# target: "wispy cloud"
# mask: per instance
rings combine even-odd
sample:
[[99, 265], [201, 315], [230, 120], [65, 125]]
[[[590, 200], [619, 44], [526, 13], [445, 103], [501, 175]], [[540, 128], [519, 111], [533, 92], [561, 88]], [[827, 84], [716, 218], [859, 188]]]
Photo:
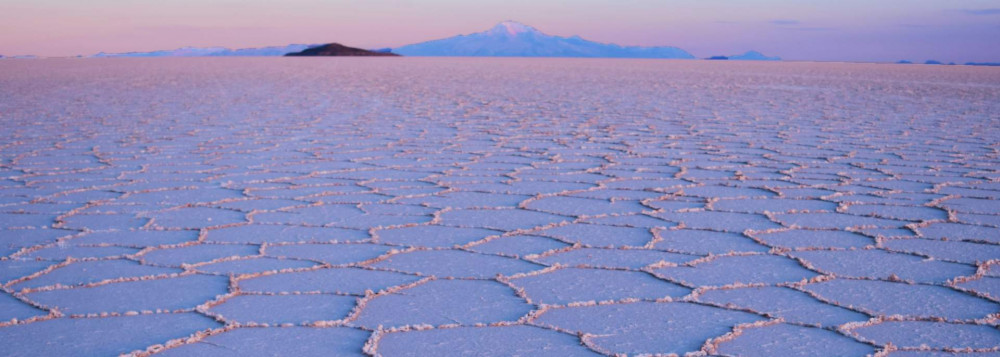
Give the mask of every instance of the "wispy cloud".
[[777, 19], [770, 21], [771, 24], [784, 26], [788, 25], [796, 25], [800, 24], [800, 22], [796, 20], [786, 19]]
[[975, 15], [979, 16], [986, 15], [1000, 15], [1000, 8], [991, 8], [989, 9], [958, 9], [954, 10], [969, 15]]
[[805, 24], [797, 20], [789, 19], [775, 19], [768, 22], [773, 25], [778, 26], [783, 30], [800, 31], [830, 31], [835, 30], [835, 28], [829, 27], [805, 26]]
[[832, 31], [836, 30], [836, 28], [830, 27], [791, 27], [790, 30], [801, 31]]

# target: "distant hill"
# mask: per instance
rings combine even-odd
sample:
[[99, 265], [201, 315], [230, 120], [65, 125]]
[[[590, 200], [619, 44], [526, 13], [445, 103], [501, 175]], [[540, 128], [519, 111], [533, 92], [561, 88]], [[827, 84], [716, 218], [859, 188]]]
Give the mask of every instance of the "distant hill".
[[237, 56], [282, 56], [289, 53], [302, 51], [318, 45], [294, 44], [285, 46], [275, 46], [256, 48], [232, 49], [221, 47], [186, 47], [170, 50], [163, 50], [144, 52], [108, 53], [101, 52], [90, 57], [94, 57], [187, 57]]
[[397, 54], [383, 50], [373, 51], [345, 46], [338, 43], [331, 43], [325, 45], [309, 48], [302, 51], [285, 54], [285, 56], [400, 56]]
[[779, 57], [772, 57], [766, 56], [759, 52], [755, 51], [749, 51], [743, 54], [728, 56], [712, 56], [704, 59], [709, 60], [730, 60], [753, 61], [779, 61], [782, 59]]
[[506, 57], [591, 57], [614, 58], [660, 58], [691, 59], [696, 58], [689, 53], [677, 47], [657, 47], [625, 46], [588, 41], [578, 36], [566, 37], [548, 35], [532, 27], [513, 21], [504, 21], [486, 31], [413, 44], [395, 48], [392, 52], [407, 56], [447, 56]]
[[745, 53], [740, 55], [727, 56], [731, 60], [757, 61], [780, 61], [782, 58], [775, 56], [767, 56], [759, 52], [755, 51], [749, 51]]

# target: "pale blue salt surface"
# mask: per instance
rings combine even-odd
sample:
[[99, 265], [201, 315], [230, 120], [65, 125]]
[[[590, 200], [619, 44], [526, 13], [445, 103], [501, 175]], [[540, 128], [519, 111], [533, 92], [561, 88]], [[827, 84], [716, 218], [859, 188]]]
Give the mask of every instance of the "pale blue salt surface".
[[919, 347], [925, 345], [932, 348], [947, 348], [945, 347], [983, 349], [994, 348], [1000, 344], [1000, 336], [995, 327], [980, 325], [925, 321], [889, 321], [873, 325], [857, 328], [853, 332], [864, 338], [879, 344], [889, 342], [898, 347]]
[[665, 229], [677, 226], [676, 223], [666, 221], [643, 214], [630, 214], [628, 215], [605, 216], [589, 217], [579, 220], [582, 223], [588, 223], [605, 225], [629, 227], [639, 227], [652, 229], [653, 228]]
[[836, 203], [824, 201], [805, 199], [760, 198], [726, 198], [713, 203], [713, 207], [718, 210], [751, 213], [757, 213], [772, 212], [776, 213], [785, 212], [793, 210], [802, 211], [833, 211], [838, 207]]
[[783, 287], [749, 287], [732, 289], [717, 289], [704, 292], [697, 299], [701, 301], [726, 306], [731, 305], [743, 308], [747, 308], [782, 318], [788, 322], [816, 325], [827, 327], [837, 326], [850, 322], [862, 322], [869, 319], [867, 315], [837, 306], [826, 304], [803, 292]]
[[640, 354], [649, 353], [671, 353], [682, 354], [699, 350], [705, 340], [729, 332], [735, 325], [763, 320], [764, 318], [748, 313], [682, 302], [668, 303], [657, 303], [639, 302], [625, 304], [571, 307], [550, 309], [534, 321], [539, 324], [594, 335], [591, 339], [601, 349], [614, 353]]
[[571, 220], [570, 217], [534, 211], [510, 209], [484, 210], [467, 209], [447, 211], [441, 214], [441, 224], [448, 226], [473, 227], [487, 228], [498, 230], [508, 230], [527, 229]]
[[851, 214], [868, 215], [885, 218], [915, 221], [940, 220], [944, 220], [948, 219], [947, 211], [938, 208], [928, 207], [901, 206], [879, 205], [869, 205], [852, 205], [847, 208], [846, 212]]
[[[991, 191], [977, 190], [970, 195], [970, 191], [959, 191], [966, 194], [962, 196], [972, 196], [970, 197], [951, 198], [942, 202], [941, 206], [952, 209], [958, 212], [967, 213], [972, 213], [996, 215], [1000, 213], [1000, 208], [997, 208], [996, 199], [1000, 199], [1000, 189], [994, 187]], [[941, 190], [943, 192], [954, 192], [955, 187], [947, 187]], [[972, 198], [977, 196], [982, 197], [989, 197], [989, 199], [979, 198]]]
[[782, 323], [773, 325], [744, 329], [740, 335], [731, 340], [720, 343], [718, 347], [718, 353], [723, 356], [815, 356], [820, 354], [826, 356], [865, 356], [873, 354], [876, 350], [872, 346], [861, 343], [850, 338], [832, 331], [817, 328], [797, 326]]
[[938, 259], [973, 264], [976, 262], [983, 262], [1000, 257], [1000, 245], [993, 245], [979, 244], [968, 242], [945, 240], [917, 239], [894, 239], [885, 241], [884, 246], [889, 250], [914, 253], [934, 257]]
[[584, 347], [577, 337], [547, 329], [531, 326], [499, 326], [497, 327], [464, 327], [384, 334], [379, 341], [379, 352], [387, 356], [426, 356], [430, 355], [441, 356], [447, 355], [464, 356], [549, 356], [553, 357], [572, 356], [602, 356]]
[[669, 262], [679, 264], [697, 259], [701, 256], [642, 249], [614, 249], [580, 248], [533, 259], [536, 261], [547, 265], [558, 264], [569, 266], [582, 266], [604, 268], [625, 268], [638, 269], [651, 264], [662, 262]]
[[92, 214], [88, 215], [76, 215], [70, 216], [62, 220], [61, 228], [84, 230], [107, 230], [116, 229], [120, 230], [141, 228], [150, 222], [148, 218], [139, 217], [129, 214]]
[[[889, 349], [889, 338], [863, 345], [865, 331], [877, 329], [909, 346], [962, 349], [973, 335], [984, 350], [998, 345], [990, 320], [968, 320], [997, 307], [996, 240], [1000, 218], [995, 145], [997, 75], [988, 69], [842, 64], [772, 64], [601, 60], [449, 59], [397, 60], [391, 66], [368, 60], [194, 59], [150, 62], [141, 59], [115, 62], [60, 60], [0, 64], [5, 146], [0, 158], [0, 297], [12, 316], [0, 323], [0, 338], [18, 336], [9, 354], [118, 354], [185, 337], [219, 324], [195, 313], [178, 313], [209, 302], [241, 321], [322, 322], [323, 327], [218, 329], [165, 351], [187, 355], [284, 351], [351, 355], [366, 348], [375, 355], [484, 353], [581, 355], [619, 352], [735, 354], [833, 352], [911, 354]], [[903, 314], [901, 320], [941, 315], [968, 322], [960, 333], [922, 333], [910, 323], [846, 324], [867, 319], [860, 311]], [[205, 325], [150, 333], [115, 322], [197, 316]], [[787, 323], [754, 326], [710, 349], [704, 341], [726, 335], [739, 323], [779, 318]], [[610, 305], [545, 308], [524, 299], [582, 302], [605, 298]], [[57, 315], [31, 306], [42, 301], [67, 313], [104, 317], [44, 320]], [[81, 320], [116, 329], [101, 335], [61, 325]], [[152, 315], [109, 317], [126, 309], [162, 312]], [[372, 335], [377, 325], [420, 327]], [[363, 303], [347, 321], [345, 310], [359, 297]], [[710, 285], [752, 283], [761, 286], [715, 289]], [[46, 274], [31, 275], [53, 264], [69, 264]], [[324, 309], [323, 295], [343, 301]], [[818, 298], [794, 289], [817, 289]], [[889, 282], [898, 278], [925, 285]]]
[[246, 218], [243, 212], [225, 209], [202, 207], [189, 207], [147, 214], [154, 220], [153, 224], [159, 227], [178, 229], [198, 229], [212, 227], [229, 225], [246, 222]]
[[936, 222], [924, 227], [917, 228], [917, 231], [922, 237], [936, 239], [943, 239], [971, 241], [983, 241], [1000, 244], [1000, 228], [953, 223]]
[[198, 271], [212, 274], [233, 275], [256, 273], [289, 269], [306, 268], [319, 265], [319, 263], [305, 260], [299, 260], [281, 259], [269, 257], [252, 257], [252, 258], [229, 260], [217, 262], [199, 266], [195, 268]]
[[857, 233], [835, 230], [789, 230], [767, 233], [758, 233], [754, 235], [767, 244], [772, 246], [792, 249], [799, 248], [821, 247], [824, 248], [862, 248], [868, 246], [872, 246], [876, 243], [873, 239]]
[[220, 304], [211, 307], [209, 311], [220, 316], [226, 321], [231, 322], [264, 324], [307, 323], [315, 321], [325, 321], [338, 320], [346, 317], [355, 305], [356, 297], [322, 294], [306, 294], [302, 295], [240, 295], [229, 298]]
[[160, 344], [172, 339], [182, 338], [199, 331], [220, 327], [221, 324], [203, 315], [192, 313], [174, 313], [98, 318], [61, 318], [36, 322], [29, 324], [6, 327], [0, 337], [0, 345], [4, 346], [4, 353], [10, 356], [28, 356], [115, 355], [145, 350], [149, 346]]
[[61, 238], [70, 236], [78, 232], [74, 230], [54, 229], [9, 229], [7, 230], [0, 230], [0, 246], [15, 251], [23, 247], [30, 247], [36, 245], [54, 242]]
[[926, 351], [912, 350], [902, 351], [896, 350], [888, 355], [892, 357], [995, 357], [1000, 356], [1000, 352], [956, 352], [934, 351]]
[[38, 228], [51, 226], [57, 216], [53, 215], [14, 213], [0, 213], [0, 228], [5, 229], [28, 228]]
[[279, 293], [284, 292], [315, 292], [349, 294], [363, 295], [367, 290], [376, 291], [417, 281], [419, 277], [402, 273], [354, 268], [326, 268], [314, 270], [283, 273], [254, 277], [240, 280], [239, 285], [242, 291]]
[[267, 212], [254, 215], [254, 221], [267, 224], [293, 224], [317, 226], [331, 225], [343, 228], [362, 229], [369, 227], [398, 225], [427, 222], [431, 220], [430, 215], [393, 215], [367, 214], [354, 204], [340, 203], [333, 203], [320, 206], [314, 206], [299, 208], [286, 212]]
[[402, 198], [397, 201], [401, 203], [424, 204], [433, 207], [471, 208], [480, 207], [516, 207], [517, 204], [531, 197], [526, 195], [503, 194], [480, 192], [451, 192], [440, 195], [412, 198]]
[[861, 216], [848, 215], [837, 213], [782, 213], [775, 215], [777, 221], [782, 224], [792, 226], [815, 229], [844, 229], [854, 227], [868, 226], [883, 227], [902, 227], [911, 222], [907, 221]]
[[695, 229], [701, 229], [734, 232], [742, 232], [747, 229], [762, 230], [777, 228], [781, 228], [782, 226], [769, 220], [766, 216], [758, 214], [750, 214], [729, 212], [707, 211], [699, 212], [674, 212], [658, 213], [655, 216], [665, 220], [682, 223], [687, 227]]
[[958, 221], [964, 223], [977, 225], [1000, 226], [1000, 215], [984, 214], [960, 213], [956, 213], [956, 217]]
[[640, 200], [657, 198], [662, 196], [661, 193], [646, 191], [638, 191], [622, 189], [598, 189], [596, 190], [590, 190], [577, 193], [569, 194], [568, 197], [574, 197], [596, 199], [609, 200], [613, 199], [618, 200]]
[[539, 254], [547, 251], [561, 249], [570, 245], [552, 238], [532, 235], [513, 235], [494, 239], [469, 247], [468, 250], [481, 253], [507, 255], [521, 256], [535, 254]]
[[511, 288], [495, 281], [467, 280], [434, 280], [400, 292], [381, 295], [368, 301], [354, 324], [370, 328], [379, 326], [392, 327], [426, 324], [434, 325], [457, 324], [467, 325], [503, 321], [516, 321], [531, 310], [532, 306], [516, 295]]
[[[982, 294], [984, 294], [990, 297], [994, 300], [1000, 300], [1000, 278], [987, 276], [978, 279], [967, 281], [962, 283], [956, 284], [957, 287], [970, 290]], [[994, 308], [998, 308], [995, 305]]]
[[335, 265], [350, 264], [376, 258], [385, 254], [393, 248], [382, 245], [364, 243], [352, 244], [307, 244], [300, 244], [269, 245], [266, 250], [266, 255], [274, 257], [304, 259]]
[[970, 320], [984, 318], [991, 314], [1000, 312], [999, 304], [942, 286], [910, 284], [882, 281], [836, 279], [829, 281], [806, 285], [803, 289], [814, 293], [826, 300], [881, 316], [900, 315], [933, 318], [945, 318], [951, 320]]
[[789, 253], [791, 256], [805, 260], [818, 270], [840, 277], [867, 277], [887, 279], [894, 275], [901, 279], [919, 282], [937, 282], [942, 283], [954, 277], [975, 274], [975, 267], [970, 265], [925, 259], [921, 257], [912, 255], [893, 253], [877, 249], [869, 250], [848, 250], [844, 251], [824, 250], [802, 251]]
[[119, 257], [136, 253], [140, 250], [138, 248], [134, 248], [110, 246], [99, 246], [95, 247], [87, 246], [78, 246], [58, 244], [57, 245], [23, 254], [17, 256], [26, 259], [53, 260], [57, 261], [66, 259], [70, 257], [77, 258], [104, 258]]
[[198, 231], [194, 230], [175, 230], [169, 231], [147, 230], [142, 230], [130, 231], [126, 230], [124, 231], [111, 231], [89, 232], [82, 235], [71, 240], [72, 244], [109, 244], [134, 247], [156, 246], [161, 245], [176, 244], [198, 240]]
[[651, 190], [659, 192], [672, 192], [677, 191], [683, 186], [691, 185], [691, 182], [677, 179], [626, 179], [622, 180], [618, 180], [605, 183], [604, 187], [615, 189], [647, 190]]
[[157, 355], [170, 356], [248, 356], [253, 355], [270, 356], [283, 355], [306, 356], [364, 356], [361, 347], [370, 334], [363, 330], [343, 327], [321, 328], [293, 327], [244, 327], [212, 335], [198, 342], [167, 350]]
[[449, 247], [457, 245], [461, 245], [480, 240], [487, 237], [499, 235], [504, 231], [491, 230], [476, 228], [450, 227], [438, 226], [435, 225], [431, 226], [414, 226], [380, 230], [376, 231], [378, 242], [400, 245], [419, 247]]
[[141, 261], [146, 264], [179, 267], [184, 264], [195, 264], [228, 257], [247, 256], [259, 255], [259, 246], [254, 245], [234, 244], [198, 244], [194, 245], [158, 249], [146, 252], [141, 257]]
[[511, 275], [540, 269], [545, 266], [517, 259], [495, 255], [481, 254], [458, 250], [419, 250], [395, 254], [371, 265], [372, 267], [383, 268], [415, 274], [438, 276], [466, 278], [490, 278], [498, 274]]
[[602, 214], [616, 214], [637, 213], [650, 208], [641, 205], [638, 201], [622, 200], [614, 201], [597, 199], [553, 196], [539, 199], [529, 202], [525, 207], [529, 209], [569, 216], [591, 215]]
[[223, 189], [219, 188], [204, 188], [206, 189], [184, 190], [168, 190], [148, 192], [132, 193], [118, 201], [124, 203], [147, 203], [169, 205], [182, 205], [190, 203], [207, 203], [226, 199], [239, 198], [243, 198], [242, 193], [236, 190]]
[[258, 243], [269, 242], [274, 243], [293, 242], [304, 242], [359, 241], [368, 239], [370, 235], [366, 231], [331, 227], [315, 227], [288, 225], [245, 225], [211, 230], [206, 235], [206, 241], [216, 242], [239, 243]]
[[701, 186], [697, 187], [684, 188], [682, 191], [685, 196], [712, 198], [749, 198], [772, 197], [776, 196], [775, 192], [752, 188], [731, 187], [723, 186]]
[[227, 293], [228, 281], [225, 277], [198, 275], [188, 275], [178, 277], [133, 281], [84, 287], [40, 291], [26, 294], [31, 300], [48, 307], [57, 308], [62, 312], [69, 314], [83, 314], [107, 312], [117, 312], [191, 309], [217, 296]]
[[360, 205], [360, 208], [365, 212], [369, 214], [400, 215], [430, 215], [436, 212], [438, 209], [417, 205], [413, 205], [393, 203], [365, 203]]
[[706, 205], [704, 203], [697, 201], [685, 201], [677, 200], [672, 198], [668, 200], [659, 200], [649, 201], [647, 204], [652, 207], [658, 209], [669, 211], [674, 211], [682, 209], [698, 208], [702, 208]]
[[658, 279], [644, 272], [572, 268], [563, 268], [545, 273], [511, 279], [513, 285], [524, 289], [528, 298], [535, 304], [548, 304], [563, 305], [575, 302], [592, 302], [633, 298], [652, 300], [670, 297], [681, 297], [689, 293], [690, 289]]
[[20, 282], [12, 286], [16, 289], [35, 288], [59, 284], [65, 286], [81, 285], [119, 278], [132, 278], [148, 276], [155, 276], [181, 273], [180, 269], [172, 268], [147, 266], [134, 261], [121, 259], [113, 260], [83, 261], [72, 262], [68, 265], [56, 268], [30, 280]]
[[307, 201], [300, 201], [284, 199], [250, 199], [246, 200], [232, 201], [218, 204], [219, 207], [247, 212], [253, 210], [277, 210], [281, 209], [301, 206], [311, 204]]
[[47, 313], [24, 302], [15, 298], [7, 293], [2, 293], [0, 296], [0, 322], [6, 322], [14, 319], [23, 320], [33, 317], [40, 316], [45, 316]]
[[659, 233], [662, 240], [654, 244], [655, 248], [684, 253], [704, 255], [711, 254], [723, 254], [733, 252], [767, 252], [769, 248], [755, 242], [751, 239], [738, 233], [722, 232], [703, 230], [686, 230], [666, 230]]
[[539, 231], [535, 234], [556, 238], [569, 243], [579, 243], [591, 246], [603, 247], [624, 246], [640, 247], [653, 240], [653, 236], [650, 229], [645, 228], [625, 227], [602, 225], [574, 223], [567, 225], [550, 228]]
[[722, 256], [706, 262], [699, 262], [692, 266], [683, 266], [659, 268], [653, 270], [656, 274], [697, 286], [720, 286], [739, 283], [745, 284], [762, 283], [768, 284], [791, 283], [796, 282], [814, 277], [818, 274], [802, 267], [792, 259], [784, 257], [771, 255], [749, 255], [747, 256]]

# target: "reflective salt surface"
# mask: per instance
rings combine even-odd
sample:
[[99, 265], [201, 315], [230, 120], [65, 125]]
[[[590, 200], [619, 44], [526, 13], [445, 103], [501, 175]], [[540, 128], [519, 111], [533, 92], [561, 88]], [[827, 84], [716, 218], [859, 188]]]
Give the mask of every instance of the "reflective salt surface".
[[983, 356], [1000, 352], [1000, 71], [982, 67], [642, 60], [366, 58], [179, 58], [6, 61], [0, 63], [0, 269], [0, 354], [7, 355], [353, 355], [612, 355], [616, 354], [797, 355]]

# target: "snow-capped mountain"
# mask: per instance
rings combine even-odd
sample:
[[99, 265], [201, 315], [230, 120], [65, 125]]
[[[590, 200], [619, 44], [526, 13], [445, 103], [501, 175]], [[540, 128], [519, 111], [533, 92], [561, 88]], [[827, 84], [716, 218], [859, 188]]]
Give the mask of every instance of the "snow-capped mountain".
[[177, 49], [146, 52], [108, 53], [101, 52], [90, 57], [197, 57], [220, 56], [282, 56], [289, 53], [298, 52], [318, 45], [292, 44], [285, 46], [276, 46], [256, 48], [235, 49], [231, 49], [223, 47], [185, 47]]
[[729, 60], [738, 60], [769, 61], [780, 61], [782, 58], [776, 56], [772, 57], [767, 56], [759, 52], [755, 51], [749, 51], [745, 53], [740, 55], [727, 56]]
[[406, 56], [487, 56], [510, 57], [596, 57], [619, 58], [666, 58], [689, 59], [695, 58], [691, 54], [677, 47], [658, 47], [624, 46], [588, 41], [578, 36], [566, 37], [548, 35], [530, 26], [512, 21], [504, 21], [486, 31], [408, 45], [392, 49], [392, 52]]

